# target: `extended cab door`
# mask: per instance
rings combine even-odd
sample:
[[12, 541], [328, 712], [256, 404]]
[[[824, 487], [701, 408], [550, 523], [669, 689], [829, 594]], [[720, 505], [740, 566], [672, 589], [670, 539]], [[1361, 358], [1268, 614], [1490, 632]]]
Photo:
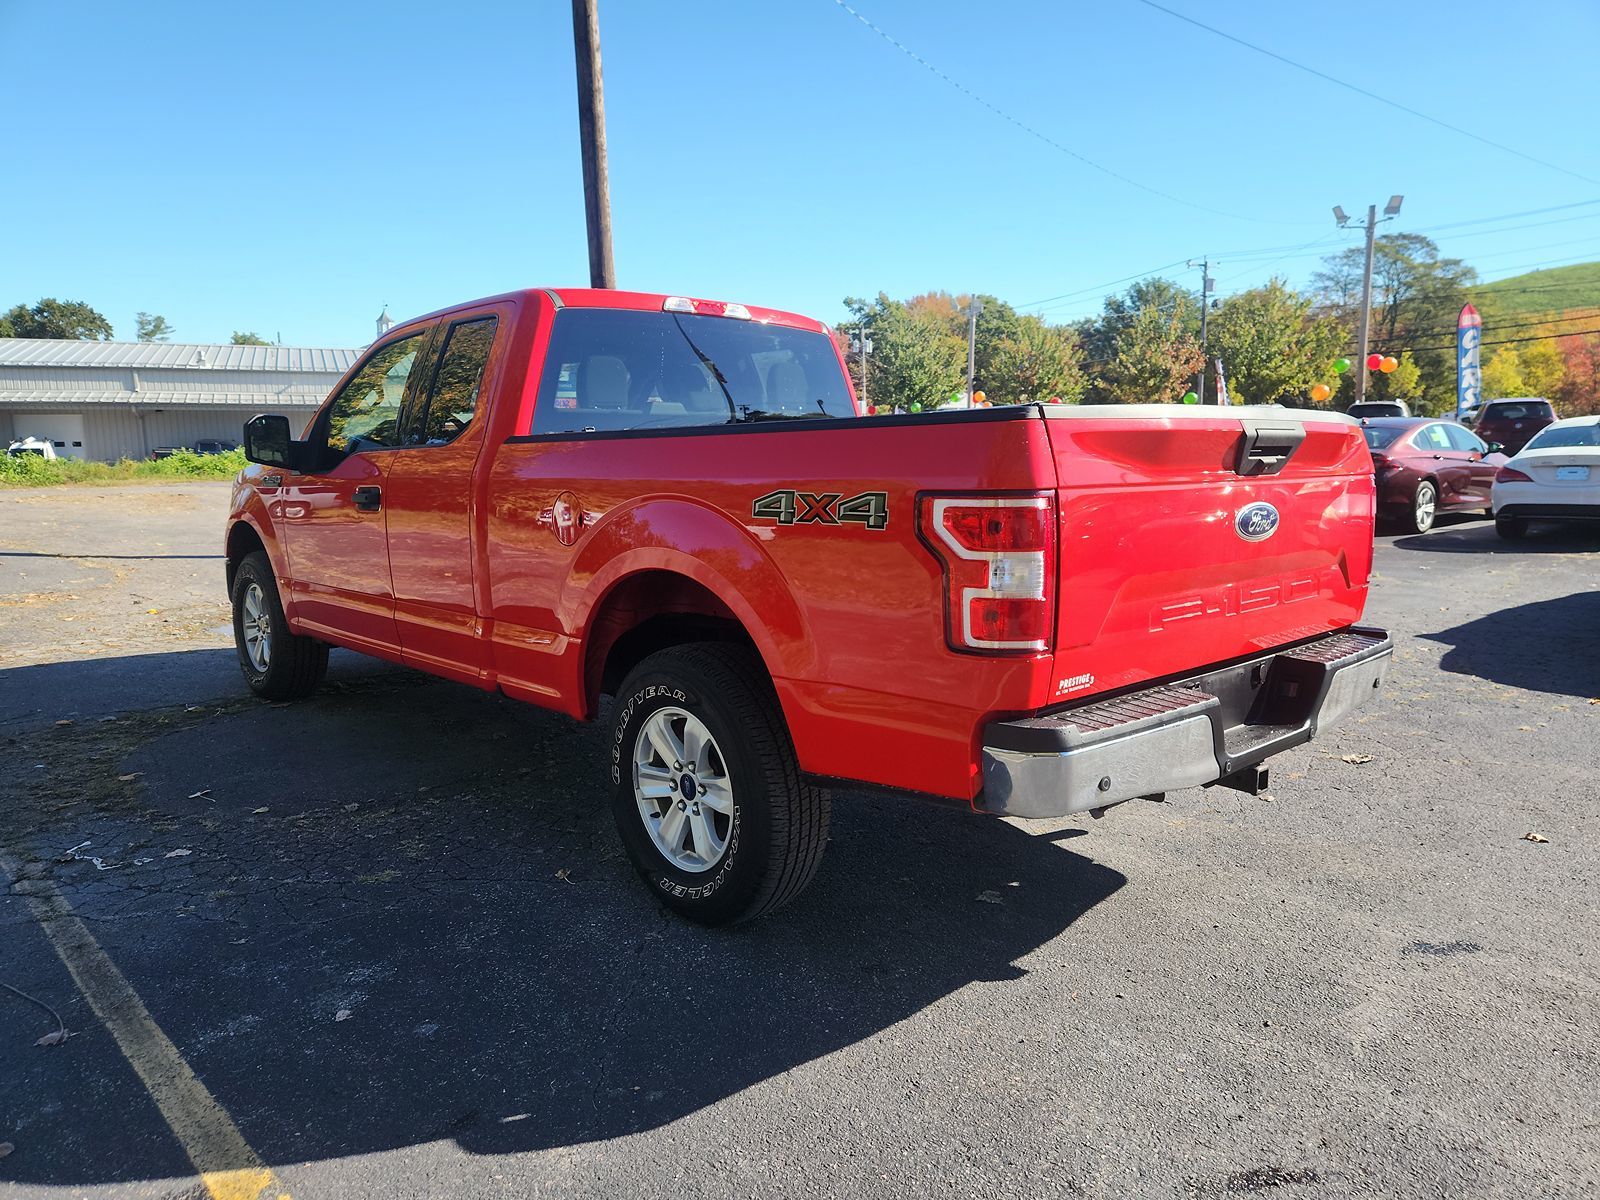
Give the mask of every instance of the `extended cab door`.
[[408, 330], [371, 350], [350, 380], [329, 399], [307, 435], [322, 464], [316, 471], [288, 477], [278, 511], [289, 557], [294, 615], [299, 631], [355, 648], [395, 657], [398, 644], [385, 524], [384, 489], [394, 453], [399, 447], [401, 413], [413, 374], [434, 329]]
[[396, 627], [404, 661], [467, 682], [477, 682], [488, 662], [474, 589], [482, 573], [476, 536], [477, 466], [489, 422], [488, 401], [495, 378], [491, 363], [502, 324], [509, 326], [509, 314], [490, 311], [451, 316], [443, 325], [437, 351], [414, 390], [405, 417], [401, 448], [390, 455], [384, 495]]

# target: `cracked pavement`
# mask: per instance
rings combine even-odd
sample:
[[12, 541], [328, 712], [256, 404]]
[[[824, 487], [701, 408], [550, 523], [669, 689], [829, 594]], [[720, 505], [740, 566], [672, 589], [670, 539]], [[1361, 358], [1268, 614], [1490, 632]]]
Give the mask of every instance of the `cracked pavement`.
[[1370, 621], [1394, 628], [1401, 646], [1384, 698], [1361, 718], [1274, 762], [1271, 800], [1200, 788], [1114, 809], [1102, 821], [1004, 822], [888, 797], [839, 794], [828, 857], [808, 894], [773, 918], [731, 931], [701, 931], [664, 914], [625, 864], [604, 798], [602, 730], [339, 651], [323, 692], [298, 706], [248, 698], [226, 637], [219, 544], [226, 485], [0, 492], [0, 850], [16, 867], [0, 897], [0, 978], [58, 1008], [75, 1035], [60, 1048], [33, 1046], [54, 1025], [40, 1010], [0, 997], [0, 1197], [189, 1198], [199, 1186], [182, 1149], [56, 956], [26, 899], [47, 885], [66, 897], [186, 1060], [293, 1196], [1276, 1196], [1594, 1196], [1600, 1187], [1600, 987], [1595, 936], [1600, 777], [1600, 536], [1542, 532], [1509, 547], [1481, 520], [1452, 520], [1424, 537], [1380, 538]]

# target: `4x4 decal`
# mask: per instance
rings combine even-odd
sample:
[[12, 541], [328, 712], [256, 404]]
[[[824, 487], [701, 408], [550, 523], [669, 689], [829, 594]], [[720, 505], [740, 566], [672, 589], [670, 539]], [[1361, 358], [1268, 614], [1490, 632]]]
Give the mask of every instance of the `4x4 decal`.
[[884, 530], [888, 522], [888, 493], [880, 491], [866, 492], [846, 498], [840, 493], [813, 493], [781, 488], [760, 497], [753, 502], [752, 516], [756, 519], [775, 521], [779, 525], [811, 524], [838, 525], [845, 523], [856, 523], [872, 530]]

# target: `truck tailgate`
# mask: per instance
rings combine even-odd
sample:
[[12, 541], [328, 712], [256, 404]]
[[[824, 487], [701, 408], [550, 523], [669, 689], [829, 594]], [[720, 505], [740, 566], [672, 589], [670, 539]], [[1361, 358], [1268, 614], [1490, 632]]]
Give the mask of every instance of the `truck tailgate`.
[[1050, 445], [1057, 469], [1060, 545], [1054, 696], [1063, 702], [1245, 657], [1351, 625], [1362, 612], [1371, 564], [1374, 487], [1370, 455], [1356, 423], [1339, 414], [1268, 408], [1188, 408], [1142, 405], [1046, 409]]

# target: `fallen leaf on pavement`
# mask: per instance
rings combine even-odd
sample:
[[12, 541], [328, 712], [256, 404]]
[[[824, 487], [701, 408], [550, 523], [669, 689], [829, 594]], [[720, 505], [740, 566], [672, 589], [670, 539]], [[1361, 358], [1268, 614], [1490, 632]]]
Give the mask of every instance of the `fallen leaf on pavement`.
[[7, 1157], [13, 1152], [15, 1148], [13, 1144], [9, 1142], [0, 1143], [0, 1159]]
[[340, 1022], [347, 1020], [353, 1015], [350, 1009], [341, 1009], [336, 1012], [335, 1021]]
[[1536, 843], [1547, 843], [1550, 839], [1536, 832], [1530, 831], [1522, 836], [1521, 840], [1525, 840]]
[[170, 859], [192, 855], [192, 850], [188, 848], [180, 848], [167, 853], [164, 857]]
[[1349, 764], [1363, 764], [1373, 760], [1372, 754], [1358, 754], [1349, 754], [1342, 756], [1342, 761]]
[[56, 726], [60, 727], [73, 725], [75, 722], [71, 719], [60, 719], [55, 722]]
[[122, 782], [127, 782], [135, 780], [142, 776], [143, 772], [132, 772], [134, 773], [123, 774], [118, 776], [118, 780]]
[[555, 874], [555, 878], [571, 883], [575, 882], [570, 878], [570, 868], [560, 868]]
[[192, 799], [205, 797], [209, 797], [211, 790], [210, 788], [205, 788], [189, 795], [188, 798]]
[[975, 901], [993, 904], [1004, 904], [998, 891], [990, 889], [981, 892], [975, 897]]
[[71, 1035], [70, 1031], [59, 1029], [37, 1039], [34, 1045], [39, 1046], [54, 1046], [65, 1042]]
[[263, 806], [252, 810], [253, 815], [265, 814], [269, 811], [268, 807]]

